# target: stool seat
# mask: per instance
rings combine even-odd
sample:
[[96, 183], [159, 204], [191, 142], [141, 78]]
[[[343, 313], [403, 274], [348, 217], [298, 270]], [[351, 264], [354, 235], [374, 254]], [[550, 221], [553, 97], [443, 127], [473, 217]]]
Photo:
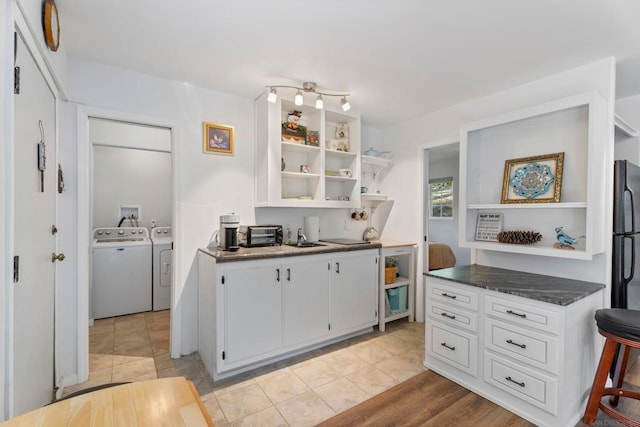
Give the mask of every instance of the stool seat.
[[[620, 398], [628, 398], [640, 400], [640, 393], [633, 390], [624, 388], [624, 376], [631, 347], [640, 349], [640, 311], [614, 308], [612, 309], [600, 309], [596, 311], [595, 318], [599, 332], [606, 338], [583, 418], [583, 423], [592, 424], [596, 419], [599, 409], [615, 420], [630, 426], [640, 426], [640, 421], [632, 419], [616, 409]], [[613, 375], [611, 387], [606, 387], [606, 381], [611, 371]], [[609, 396], [609, 404], [603, 403], [603, 396]]]
[[598, 328], [615, 336], [635, 341], [640, 341], [640, 311], [636, 310], [623, 309], [619, 308], [613, 308], [609, 309], [600, 309], [596, 311], [595, 316]]

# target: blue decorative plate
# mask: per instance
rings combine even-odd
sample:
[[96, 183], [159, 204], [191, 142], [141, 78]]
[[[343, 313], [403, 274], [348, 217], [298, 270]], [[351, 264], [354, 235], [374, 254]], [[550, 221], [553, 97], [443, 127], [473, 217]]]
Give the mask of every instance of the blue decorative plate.
[[510, 186], [515, 194], [524, 197], [528, 199], [532, 199], [546, 193], [555, 179], [550, 166], [534, 162], [517, 169], [510, 181]]

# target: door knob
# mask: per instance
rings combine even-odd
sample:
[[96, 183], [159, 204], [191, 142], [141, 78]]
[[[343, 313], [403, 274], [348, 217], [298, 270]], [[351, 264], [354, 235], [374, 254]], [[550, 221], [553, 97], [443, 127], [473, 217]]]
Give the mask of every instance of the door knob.
[[63, 261], [65, 259], [65, 255], [62, 253], [56, 255], [54, 251], [51, 255], [51, 261], [54, 262], [57, 260], [59, 261]]

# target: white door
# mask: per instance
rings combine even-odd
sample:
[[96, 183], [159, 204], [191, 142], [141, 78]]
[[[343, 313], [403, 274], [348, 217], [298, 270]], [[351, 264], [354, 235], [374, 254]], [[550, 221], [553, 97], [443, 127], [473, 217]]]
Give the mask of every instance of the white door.
[[284, 304], [283, 314], [284, 342], [285, 347], [291, 346], [307, 342], [311, 342], [329, 336], [329, 299], [330, 259], [306, 261], [304, 259], [309, 257], [299, 257], [303, 260], [297, 261], [288, 260], [284, 267], [282, 283]]
[[[10, 407], [10, 415], [15, 416], [51, 402], [54, 377], [54, 283], [55, 265], [52, 261], [56, 240], [52, 230], [56, 217], [57, 172], [55, 130], [55, 98], [23, 41], [18, 37], [16, 65], [20, 67], [20, 92], [14, 96], [15, 108], [15, 147], [14, 228], [15, 256], [19, 257], [19, 277], [14, 285], [12, 347], [13, 368], [11, 373], [13, 388], [13, 403]], [[44, 173], [44, 191], [41, 191], [41, 178], [37, 162], [37, 148], [41, 138], [40, 121], [42, 122], [46, 152], [46, 169]]]

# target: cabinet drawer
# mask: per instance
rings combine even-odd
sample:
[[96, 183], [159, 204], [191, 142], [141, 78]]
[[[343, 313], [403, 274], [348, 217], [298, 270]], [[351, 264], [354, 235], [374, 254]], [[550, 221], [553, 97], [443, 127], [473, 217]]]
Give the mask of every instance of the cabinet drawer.
[[558, 373], [558, 341], [556, 338], [523, 329], [507, 323], [489, 318], [485, 319], [485, 346], [490, 349], [513, 358], [556, 374]]
[[382, 250], [382, 255], [385, 256], [394, 256], [401, 255], [412, 254], [413, 248], [412, 246], [404, 246], [406, 247], [384, 248]]
[[533, 370], [508, 361], [485, 351], [484, 358], [484, 377], [485, 381], [500, 389], [529, 403], [539, 407], [549, 412], [554, 415], [557, 415], [557, 380], [554, 378]]
[[493, 316], [523, 325], [558, 335], [560, 326], [559, 315], [559, 311], [546, 310], [542, 308], [528, 305], [521, 303], [488, 295], [485, 298], [485, 311], [487, 315]]
[[427, 340], [429, 353], [438, 358], [457, 368], [473, 375], [477, 377], [477, 337], [451, 328], [444, 325], [433, 323], [428, 324]]
[[427, 314], [435, 320], [444, 323], [464, 328], [469, 330], [472, 332], [478, 332], [478, 314], [467, 312], [456, 307], [429, 300], [427, 302]]
[[429, 297], [434, 300], [477, 311], [478, 307], [478, 294], [470, 290], [462, 289], [458, 287], [454, 287], [442, 282], [429, 280], [427, 283]]

